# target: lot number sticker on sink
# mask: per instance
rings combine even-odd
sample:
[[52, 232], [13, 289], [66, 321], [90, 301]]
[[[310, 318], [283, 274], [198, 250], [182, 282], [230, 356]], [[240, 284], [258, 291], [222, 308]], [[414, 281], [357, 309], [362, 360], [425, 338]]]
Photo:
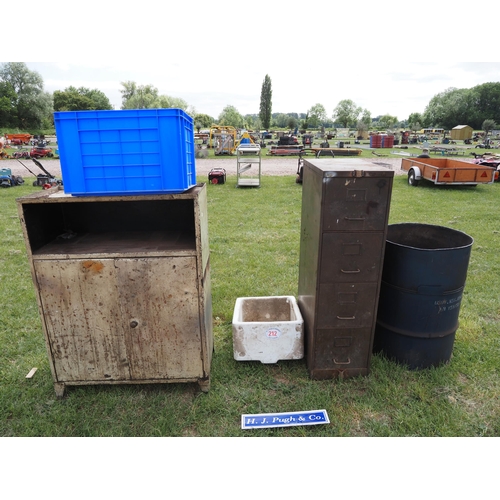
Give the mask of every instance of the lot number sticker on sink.
[[271, 339], [275, 339], [280, 337], [281, 336], [281, 332], [280, 329], [276, 328], [269, 328], [266, 332], [266, 337]]

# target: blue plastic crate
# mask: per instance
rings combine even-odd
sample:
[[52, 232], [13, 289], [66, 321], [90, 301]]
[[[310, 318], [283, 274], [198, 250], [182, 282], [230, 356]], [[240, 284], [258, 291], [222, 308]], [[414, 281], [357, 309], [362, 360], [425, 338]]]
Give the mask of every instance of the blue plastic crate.
[[145, 194], [180, 193], [194, 186], [196, 182], [193, 119], [180, 108], [161, 109], [55, 112], [54, 117], [64, 189], [66, 193], [79, 196], [94, 195], [122, 195]]

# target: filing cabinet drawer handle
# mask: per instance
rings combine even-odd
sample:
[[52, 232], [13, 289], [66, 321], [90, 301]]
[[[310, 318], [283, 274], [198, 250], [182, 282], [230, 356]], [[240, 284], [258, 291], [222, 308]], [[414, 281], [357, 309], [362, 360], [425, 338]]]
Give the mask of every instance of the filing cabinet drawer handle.
[[334, 358], [334, 360], [333, 360], [335, 364], [349, 364], [351, 363], [350, 358], [347, 358], [347, 361], [336, 361], [338, 360]]
[[350, 221], [365, 221], [365, 218], [358, 218], [344, 217], [345, 220]]
[[360, 269], [352, 270], [347, 270], [341, 269], [341, 272], [345, 274], [353, 274], [360, 273]]
[[340, 320], [354, 320], [355, 318], [355, 316], [347, 317], [342, 317], [337, 315], [336, 318]]

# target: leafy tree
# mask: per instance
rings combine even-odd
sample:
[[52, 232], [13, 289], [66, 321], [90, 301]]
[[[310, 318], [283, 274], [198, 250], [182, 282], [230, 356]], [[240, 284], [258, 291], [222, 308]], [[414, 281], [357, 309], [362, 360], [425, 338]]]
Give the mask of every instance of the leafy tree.
[[151, 85], [138, 85], [134, 82], [122, 82], [124, 89], [120, 91], [122, 94], [122, 109], [142, 109], [155, 108], [159, 107], [159, 96], [158, 89]]
[[302, 124], [302, 128], [305, 130], [307, 130], [309, 126], [309, 113], [307, 112], [304, 117]]
[[387, 129], [392, 129], [398, 122], [398, 121], [397, 117], [389, 115], [384, 115], [380, 117], [379, 122], [379, 127]]
[[258, 115], [252, 114], [246, 114], [244, 117], [244, 127], [248, 130], [252, 130], [259, 131], [261, 128], [261, 121]]
[[34, 94], [43, 92], [43, 80], [41, 76], [38, 72], [29, 70], [25, 63], [19, 62], [9, 62], [2, 65], [0, 69], [0, 77], [2, 80], [11, 84], [16, 94], [19, 96], [26, 94]]
[[270, 77], [266, 74], [264, 81], [262, 85], [260, 101], [260, 108], [259, 117], [262, 123], [262, 125], [265, 129], [269, 129], [271, 121], [272, 111], [272, 88], [271, 81]]
[[288, 129], [293, 130], [298, 127], [298, 121], [295, 117], [291, 116], [290, 115], [287, 124], [287, 128], [290, 128]]
[[[181, 109], [187, 112], [189, 111], [189, 105], [185, 100], [181, 98], [164, 95], [160, 95], [158, 98], [158, 105], [155, 107], [162, 108], [176, 108]], [[192, 113], [193, 117], [196, 113]]]
[[120, 90], [122, 97], [122, 109], [141, 109], [164, 108], [178, 108], [183, 110], [194, 117], [197, 111], [190, 107], [186, 101], [181, 98], [164, 95], [160, 95], [158, 89], [151, 84], [145, 85], [138, 85], [132, 81], [121, 82], [123, 89]]
[[92, 90], [84, 87], [76, 88], [71, 86], [62, 91], [55, 91], [53, 95], [54, 103], [54, 110], [59, 111], [95, 110], [109, 110], [113, 109], [107, 96], [101, 91], [97, 89]]
[[346, 128], [356, 123], [360, 114], [362, 109], [355, 104], [351, 99], [347, 99], [340, 101], [334, 110], [333, 115], [333, 121], [342, 124]]
[[127, 81], [123, 82], [120, 82], [123, 88], [119, 90], [122, 95], [122, 109], [124, 109], [123, 107], [129, 99], [135, 95], [137, 89], [137, 85], [136, 82], [132, 81]]
[[14, 125], [27, 130], [32, 129], [39, 128], [45, 124], [51, 119], [52, 107], [52, 96], [48, 93], [44, 91], [42, 77], [38, 72], [29, 70], [25, 63], [19, 62], [11, 62], [2, 64], [0, 68], [0, 82], [9, 83], [16, 95], [15, 104], [17, 119]]
[[[363, 123], [366, 127], [366, 128], [362, 130], [368, 130], [372, 123], [371, 113], [366, 109], [361, 110], [361, 117], [359, 121]], [[359, 127], [358, 130], [360, 130]]]
[[309, 117], [309, 125], [313, 127], [318, 127], [323, 126], [327, 119], [326, 110], [322, 104], [317, 103], [311, 107], [308, 111]]
[[475, 86], [470, 91], [470, 118], [468, 124], [475, 129], [481, 128], [483, 122], [489, 119], [493, 120], [497, 123], [500, 123], [500, 82], [491, 82]]
[[[274, 115], [273, 120], [273, 122], [277, 128], [286, 128], [291, 117], [287, 114], [281, 113], [279, 113]], [[264, 127], [267, 129], [270, 127]]]
[[254, 130], [259, 131], [263, 128], [262, 125], [260, 118], [256, 117], [253, 114], [253, 121], [252, 126]]
[[244, 125], [246, 129], [251, 130], [257, 130], [255, 131], [261, 130], [262, 126], [262, 124], [258, 114], [252, 113], [254, 114], [247, 114], [243, 117], [244, 121]]
[[96, 89], [90, 89], [80, 88], [79, 91], [82, 92], [86, 92], [86, 94], [92, 101], [95, 105], [97, 109], [105, 110], [110, 109], [114, 109], [110, 102], [108, 97], [100, 90]]
[[9, 82], [0, 81], [0, 127], [5, 127], [14, 126], [17, 122], [17, 111], [16, 106], [17, 96], [12, 86]]
[[235, 107], [231, 105], [227, 105], [222, 111], [218, 117], [218, 121], [219, 125], [226, 126], [232, 126], [236, 128], [242, 128], [244, 124], [243, 116], [239, 113]]
[[254, 118], [250, 115], [246, 115], [243, 117], [244, 123], [244, 128], [249, 129], [253, 129], [255, 123]]
[[415, 134], [422, 129], [422, 127], [421, 123], [417, 121], [413, 121], [410, 125], [410, 130]]
[[487, 119], [483, 121], [481, 128], [485, 133], [485, 138], [487, 137], [490, 132], [496, 128], [496, 125], [495, 120]]
[[199, 124], [200, 128], [208, 128], [213, 124], [215, 120], [210, 116], [206, 114], [196, 114], [194, 117], [194, 121], [198, 124]]
[[470, 116], [470, 90], [466, 89], [449, 88], [433, 97], [425, 109], [423, 117], [424, 123], [430, 127], [440, 127], [450, 129], [461, 123], [465, 124], [468, 123]]
[[[410, 114], [407, 121], [408, 121], [408, 125], [411, 131], [412, 130], [419, 130], [422, 128], [422, 124], [424, 123], [423, 115], [420, 113], [413, 113], [411, 114]], [[415, 129], [414, 124], [418, 124], [418, 128]]]
[[53, 99], [51, 94], [47, 92], [42, 92], [36, 95], [25, 96], [21, 99], [18, 100], [17, 110], [18, 114], [18, 126], [21, 128], [26, 130], [51, 127], [53, 123]]

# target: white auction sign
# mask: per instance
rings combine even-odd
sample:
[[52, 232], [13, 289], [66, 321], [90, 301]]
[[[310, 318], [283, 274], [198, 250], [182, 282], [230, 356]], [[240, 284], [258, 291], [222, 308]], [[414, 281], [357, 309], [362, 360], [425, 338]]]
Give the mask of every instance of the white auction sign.
[[310, 425], [329, 424], [330, 422], [326, 410], [314, 410], [312, 411], [304, 411], [279, 413], [245, 414], [241, 416], [241, 428], [246, 429], [284, 427]]

